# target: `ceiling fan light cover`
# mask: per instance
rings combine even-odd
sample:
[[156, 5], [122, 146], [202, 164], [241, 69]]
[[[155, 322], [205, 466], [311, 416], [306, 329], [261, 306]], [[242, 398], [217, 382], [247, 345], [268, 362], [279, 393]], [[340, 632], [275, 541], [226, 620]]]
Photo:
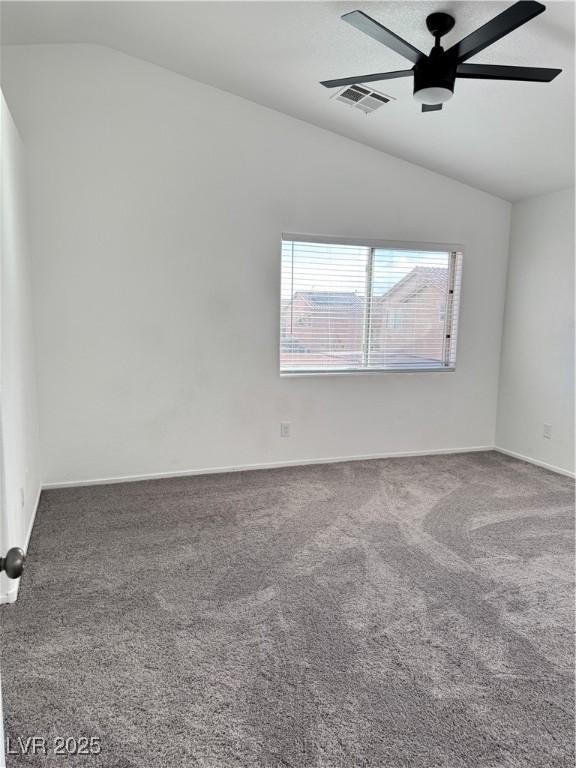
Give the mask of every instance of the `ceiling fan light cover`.
[[447, 87], [441, 86], [429, 86], [420, 89], [414, 92], [414, 98], [420, 103], [428, 105], [433, 105], [446, 102], [453, 97], [453, 91]]

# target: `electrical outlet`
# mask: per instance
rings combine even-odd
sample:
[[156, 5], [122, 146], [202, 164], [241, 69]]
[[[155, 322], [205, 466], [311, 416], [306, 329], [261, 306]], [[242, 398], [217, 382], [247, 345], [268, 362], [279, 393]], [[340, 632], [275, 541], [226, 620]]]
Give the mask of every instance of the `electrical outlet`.
[[546, 439], [551, 439], [552, 437], [552, 425], [547, 423], [546, 422], [543, 426], [543, 437]]
[[290, 436], [290, 432], [291, 424], [289, 423], [281, 423], [280, 426], [280, 437], [283, 438], [289, 438]]

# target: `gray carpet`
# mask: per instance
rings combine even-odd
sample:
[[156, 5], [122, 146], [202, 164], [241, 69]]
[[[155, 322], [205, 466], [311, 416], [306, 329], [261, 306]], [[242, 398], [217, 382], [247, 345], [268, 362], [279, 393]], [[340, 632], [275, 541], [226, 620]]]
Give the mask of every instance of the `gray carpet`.
[[[377, 768], [566, 768], [574, 766], [573, 615], [573, 481], [495, 453], [359, 462], [44, 492], [18, 603], [2, 608], [2, 677], [8, 737], [40, 735], [48, 740], [48, 756], [9, 756], [8, 765], [101, 766], [108, 768], [252, 767]], [[99, 736], [103, 751], [98, 757], [53, 755], [54, 737]]]

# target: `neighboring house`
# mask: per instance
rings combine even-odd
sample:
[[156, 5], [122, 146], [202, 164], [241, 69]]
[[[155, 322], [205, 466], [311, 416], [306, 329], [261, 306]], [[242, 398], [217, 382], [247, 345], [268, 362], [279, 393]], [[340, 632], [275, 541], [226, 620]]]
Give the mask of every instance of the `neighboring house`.
[[[448, 269], [417, 266], [382, 295], [373, 297], [371, 308], [370, 365], [392, 364], [399, 359], [413, 359], [415, 363], [442, 360], [445, 340], [445, 322]], [[282, 307], [282, 356], [285, 361], [297, 365], [309, 365], [337, 362], [359, 363], [362, 359], [365, 299], [353, 292], [297, 291], [292, 299]]]
[[297, 291], [291, 301], [282, 310], [282, 351], [290, 354], [290, 359], [294, 360], [294, 355], [304, 354], [308, 363], [312, 362], [312, 356], [320, 362], [328, 358], [349, 359], [353, 361], [361, 358], [363, 327], [364, 299], [352, 292], [308, 291]]
[[441, 360], [443, 356], [448, 269], [417, 266], [383, 295], [372, 300], [371, 360], [374, 362], [399, 355], [403, 357], [411, 356], [416, 359], [431, 360]]

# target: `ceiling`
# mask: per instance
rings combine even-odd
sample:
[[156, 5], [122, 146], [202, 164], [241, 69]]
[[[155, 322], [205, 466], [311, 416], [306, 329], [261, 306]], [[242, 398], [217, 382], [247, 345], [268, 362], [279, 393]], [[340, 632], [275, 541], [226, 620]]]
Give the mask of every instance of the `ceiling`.
[[471, 62], [558, 67], [564, 70], [552, 84], [458, 80], [454, 97], [441, 112], [422, 113], [412, 97], [410, 79], [391, 80], [372, 86], [396, 99], [369, 116], [331, 98], [332, 92], [319, 85], [318, 80], [372, 72], [410, 68], [410, 63], [339, 19], [343, 13], [360, 8], [427, 53], [433, 41], [424, 24], [427, 14], [442, 9], [456, 16], [456, 28], [443, 39], [446, 48], [512, 4], [499, 2], [242, 2], [229, 2], [2, 2], [2, 42], [8, 44], [89, 42], [106, 45], [348, 137], [512, 201], [573, 185], [574, 95], [574, 3], [549, 1], [545, 12], [474, 57]]

